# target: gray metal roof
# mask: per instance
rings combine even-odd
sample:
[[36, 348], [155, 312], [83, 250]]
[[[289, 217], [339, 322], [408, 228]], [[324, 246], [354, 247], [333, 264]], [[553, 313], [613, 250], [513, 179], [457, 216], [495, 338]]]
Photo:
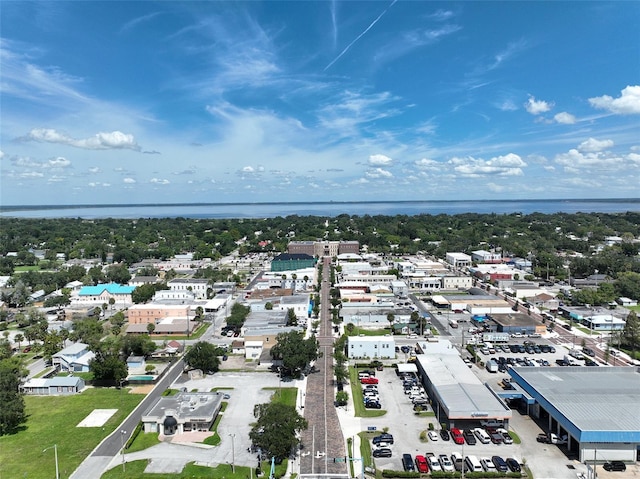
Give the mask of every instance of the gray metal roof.
[[486, 386], [482, 383], [463, 361], [455, 348], [447, 341], [440, 341], [436, 343], [421, 343], [420, 347], [425, 353], [416, 355], [419, 366], [425, 372], [449, 418], [484, 419], [485, 417], [506, 419], [512, 416], [511, 410]]
[[[580, 431], [604, 431], [612, 433], [631, 433], [640, 441], [640, 369], [632, 367], [535, 367], [525, 367], [512, 370], [511, 374], [521, 386], [541, 403], [555, 409]], [[622, 434], [628, 439], [630, 435]]]

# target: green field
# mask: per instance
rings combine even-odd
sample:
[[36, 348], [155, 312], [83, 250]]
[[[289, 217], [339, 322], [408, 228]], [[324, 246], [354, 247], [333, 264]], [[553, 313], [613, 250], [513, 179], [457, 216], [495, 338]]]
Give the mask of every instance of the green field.
[[[26, 412], [29, 417], [22, 430], [13, 435], [0, 437], [0, 478], [21, 477], [48, 479], [55, 476], [55, 465], [53, 448], [43, 453], [43, 449], [57, 445], [61, 477], [68, 477], [100, 442], [105, 437], [110, 434], [145, 396], [128, 394], [128, 390], [100, 389], [86, 389], [82, 394], [71, 396], [25, 396]], [[103, 427], [85, 428], [75, 427], [95, 409], [119, 409]]]

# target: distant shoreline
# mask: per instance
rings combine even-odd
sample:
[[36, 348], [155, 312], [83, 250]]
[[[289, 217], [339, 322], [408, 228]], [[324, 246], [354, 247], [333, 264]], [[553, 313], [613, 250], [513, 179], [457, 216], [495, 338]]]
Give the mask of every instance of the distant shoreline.
[[446, 214], [453, 215], [469, 213], [486, 214], [513, 214], [596, 213], [617, 214], [629, 212], [640, 212], [640, 198], [614, 198], [598, 199], [579, 199], [479, 200], [426, 200], [279, 202], [242, 202], [220, 203], [205, 202], [191, 203], [140, 203], [120, 204], [0, 205], [0, 217], [42, 219], [65, 218], [98, 219], [110, 218], [117, 219], [160, 218], [221, 219], [261, 218], [295, 216], [310, 216], [333, 217], [344, 214], [353, 216], [376, 215], [390, 216], [405, 215], [409, 216]]
[[116, 208], [146, 208], [169, 207], [196, 207], [211, 206], [216, 207], [239, 206], [270, 206], [329, 205], [347, 205], [404, 204], [424, 204], [467, 203], [472, 201], [479, 203], [601, 203], [640, 203], [640, 198], [605, 198], [601, 199], [587, 198], [557, 198], [555, 199], [495, 199], [451, 200], [380, 200], [358, 201], [321, 201], [271, 202], [234, 202], [218, 203], [206, 202], [184, 203], [134, 203], [84, 204], [33, 205], [0, 205], [0, 213], [4, 212], [61, 209], [80, 209], [89, 208], [93, 209]]

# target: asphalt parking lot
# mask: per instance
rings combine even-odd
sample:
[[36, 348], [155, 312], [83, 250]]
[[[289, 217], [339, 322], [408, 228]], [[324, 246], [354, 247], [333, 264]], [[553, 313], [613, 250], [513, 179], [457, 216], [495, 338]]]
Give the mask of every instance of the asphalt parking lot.
[[[203, 391], [209, 391], [214, 388], [226, 389], [222, 392], [229, 393], [228, 405], [218, 426], [218, 432], [222, 440], [212, 455], [212, 459], [221, 463], [230, 463], [233, 456], [236, 465], [257, 467], [257, 454], [247, 451], [251, 444], [249, 433], [251, 429], [251, 424], [255, 422], [253, 412], [255, 404], [268, 403], [274, 391], [264, 388], [278, 388], [279, 384], [278, 376], [268, 372], [219, 372], [200, 379], [188, 380], [176, 383], [174, 387], [186, 387], [188, 391], [196, 390]], [[296, 382], [282, 382], [281, 387], [296, 387]]]
[[[379, 434], [385, 427], [394, 437], [394, 444], [388, 447], [394, 452], [392, 458], [374, 458], [376, 468], [383, 469], [402, 470], [401, 454], [408, 453], [414, 457], [418, 454], [425, 455], [429, 453], [450, 455], [454, 452], [464, 455], [474, 455], [479, 458], [498, 455], [503, 458], [512, 457], [520, 462], [524, 460], [533, 472], [536, 479], [576, 479], [578, 473], [587, 471], [586, 466], [575, 460], [569, 459], [557, 446], [538, 443], [535, 438], [542, 431], [532, 419], [514, 410], [510, 428], [521, 438], [521, 444], [483, 444], [478, 441], [476, 445], [456, 445], [452, 440], [444, 441], [440, 438], [434, 442], [420, 440], [420, 433], [427, 430], [430, 422], [438, 429], [438, 418], [418, 416], [413, 412], [413, 406], [408, 396], [404, 394], [402, 383], [392, 367], [384, 370], [376, 373], [379, 380], [378, 387], [382, 408], [388, 412], [382, 417], [361, 419], [362, 430], [367, 430], [375, 427]], [[504, 375], [492, 374], [475, 366], [473, 368], [482, 381], [491, 380], [497, 383]]]

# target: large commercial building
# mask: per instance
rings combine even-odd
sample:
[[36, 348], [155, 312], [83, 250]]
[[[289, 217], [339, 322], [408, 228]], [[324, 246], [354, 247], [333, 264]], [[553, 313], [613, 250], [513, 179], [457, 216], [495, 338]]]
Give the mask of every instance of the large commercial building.
[[358, 241], [297, 241], [288, 243], [288, 253], [293, 254], [307, 254], [311, 256], [320, 257], [326, 256], [335, 257], [341, 254], [358, 254], [360, 249]]
[[426, 390], [432, 400], [433, 407], [440, 423], [447, 423], [449, 428], [457, 427], [465, 429], [486, 420], [494, 420], [502, 422], [506, 426], [512, 415], [512, 411], [506, 404], [487, 384], [483, 384], [473, 372], [466, 365], [455, 348], [447, 340], [441, 340], [437, 342], [423, 342], [418, 345], [417, 366], [419, 375]]
[[545, 422], [549, 431], [561, 436], [568, 436], [567, 448], [578, 455], [581, 462], [599, 462], [617, 460], [632, 462], [638, 460], [640, 453], [640, 369], [635, 367], [519, 367], [508, 370], [514, 381], [534, 402], [528, 408], [529, 414]]
[[348, 338], [348, 355], [349, 359], [388, 359], [395, 358], [395, 341], [392, 335], [386, 335], [384, 336], [352, 336]]

